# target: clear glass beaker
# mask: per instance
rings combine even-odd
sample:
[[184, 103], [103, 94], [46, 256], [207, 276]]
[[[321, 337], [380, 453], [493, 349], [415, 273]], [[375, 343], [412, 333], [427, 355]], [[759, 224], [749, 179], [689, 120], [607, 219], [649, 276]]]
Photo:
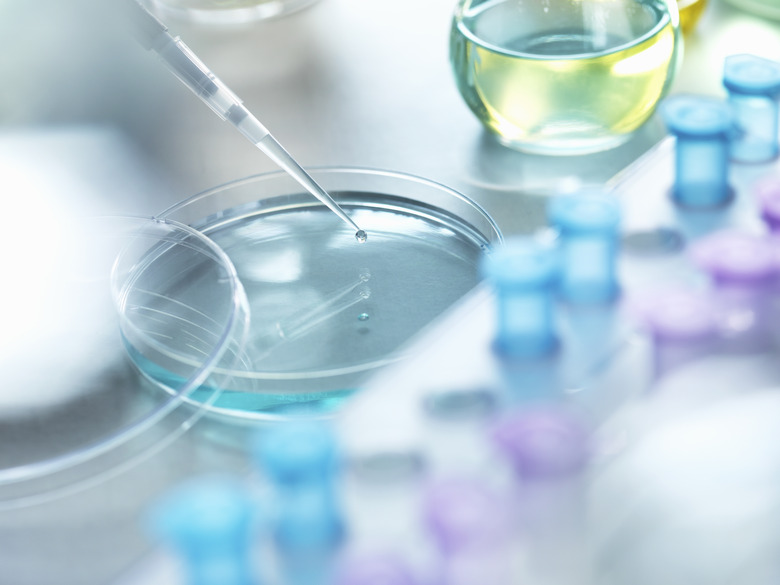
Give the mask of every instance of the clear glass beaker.
[[659, 100], [665, 95], [676, 72], [682, 44], [676, 0], [460, 0], [455, 10], [450, 37], [450, 57], [458, 89], [477, 118], [506, 145], [528, 152], [567, 155], [605, 150], [621, 144], [651, 116]]
[[212, 24], [223, 25], [238, 24], [278, 17], [298, 11], [316, 2], [318, 0], [147, 0], [150, 7], [162, 17], [171, 17], [181, 20], [205, 24]]

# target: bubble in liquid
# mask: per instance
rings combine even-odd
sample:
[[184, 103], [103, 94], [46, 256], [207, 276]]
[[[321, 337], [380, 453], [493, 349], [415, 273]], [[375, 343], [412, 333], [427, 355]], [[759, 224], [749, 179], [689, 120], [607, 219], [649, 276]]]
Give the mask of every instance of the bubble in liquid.
[[355, 236], [356, 240], [360, 243], [364, 243], [367, 239], [367, 232], [361, 229], [356, 232]]
[[367, 321], [369, 318], [370, 317], [368, 313], [360, 313], [362, 314], [358, 315], [358, 320], [361, 321]]

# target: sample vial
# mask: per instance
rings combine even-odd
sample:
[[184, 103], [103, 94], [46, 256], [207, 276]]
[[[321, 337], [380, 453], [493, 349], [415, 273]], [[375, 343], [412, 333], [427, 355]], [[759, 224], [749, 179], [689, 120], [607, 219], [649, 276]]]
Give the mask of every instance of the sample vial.
[[448, 585], [481, 585], [485, 583], [508, 583], [513, 581], [515, 561], [517, 551], [512, 540], [512, 514], [506, 497], [475, 480], [453, 479], [441, 479], [431, 484], [426, 491], [423, 504], [424, 524], [441, 553], [441, 574], [432, 581]]
[[676, 136], [675, 181], [672, 195], [678, 205], [688, 208], [713, 208], [727, 203], [732, 198], [732, 191], [728, 179], [730, 139], [733, 133], [733, 118], [727, 103], [712, 98], [680, 95], [668, 99], [661, 110], [669, 132]]
[[724, 351], [757, 351], [768, 347], [776, 327], [771, 321], [773, 312], [771, 298], [774, 294], [773, 286], [780, 271], [776, 246], [772, 239], [765, 236], [731, 231], [722, 231], [714, 234], [696, 243], [691, 252], [693, 259], [699, 267], [709, 275], [714, 285], [713, 293], [717, 302], [719, 331]]
[[606, 193], [581, 193], [554, 198], [548, 208], [549, 222], [559, 231], [559, 245], [561, 253], [561, 269], [558, 290], [564, 300], [573, 303], [598, 303], [609, 302], [617, 296], [619, 288], [616, 275], [616, 259], [618, 244], [620, 213], [618, 202]]
[[554, 295], [558, 271], [558, 263], [555, 250], [532, 238], [518, 237], [510, 240], [485, 258], [482, 265], [482, 273], [495, 289], [497, 312], [497, 332], [493, 347], [499, 354], [508, 357], [532, 358], [550, 354], [557, 346], [554, 318]]
[[450, 37], [450, 58], [457, 86], [466, 103], [476, 116], [503, 144], [525, 151], [543, 154], [566, 155], [605, 150], [623, 143], [649, 118], [675, 76], [681, 48], [677, 0], [547, 0], [543, 2], [519, 0], [460, 0], [455, 10]]
[[737, 127], [737, 131], [731, 144], [731, 157], [734, 161], [757, 163], [772, 160], [778, 155], [778, 134], [780, 127], [778, 114], [780, 95], [780, 63], [749, 54], [727, 56], [724, 66], [723, 83], [729, 93], [729, 101]]
[[324, 585], [332, 576], [336, 552], [342, 543], [344, 535], [343, 517], [336, 494], [335, 477], [339, 452], [333, 432], [325, 424], [300, 422], [271, 429], [258, 435], [255, 452], [261, 470], [273, 485], [275, 494], [275, 517], [273, 523], [277, 569], [283, 582], [293, 585]]
[[527, 582], [574, 583], [581, 579], [587, 565], [582, 544], [585, 538], [585, 487], [583, 474], [590, 460], [591, 442], [589, 430], [579, 417], [562, 406], [551, 406], [517, 409], [500, 421], [492, 433], [496, 445], [515, 470], [517, 478], [514, 505], [517, 511], [516, 523], [523, 537], [530, 574]]
[[718, 334], [717, 309], [712, 296], [699, 291], [680, 289], [658, 292], [642, 310], [644, 325], [653, 341], [654, 377], [657, 380], [685, 365], [711, 354], [715, 346]]
[[229, 477], [210, 476], [195, 478], [173, 489], [160, 500], [152, 510], [150, 516], [151, 531], [180, 555], [187, 575], [187, 582], [196, 585], [253, 585], [259, 582], [254, 573], [252, 555], [254, 543], [253, 532], [256, 514], [253, 501], [247, 489], [239, 481]]

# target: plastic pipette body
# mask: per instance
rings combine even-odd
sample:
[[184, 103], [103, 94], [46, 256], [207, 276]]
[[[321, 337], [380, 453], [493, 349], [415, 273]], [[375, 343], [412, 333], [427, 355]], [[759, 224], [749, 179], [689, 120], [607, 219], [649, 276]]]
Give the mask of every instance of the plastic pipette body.
[[308, 174], [244, 105], [240, 99], [220, 80], [206, 66], [180, 38], [171, 36], [166, 26], [145, 9], [137, 0], [131, 0], [136, 7], [135, 29], [139, 42], [148, 50], [153, 51], [173, 74], [204, 102], [221, 118], [230, 123], [249, 140], [341, 219], [354, 228], [358, 241], [365, 241], [366, 235], [321, 186]]

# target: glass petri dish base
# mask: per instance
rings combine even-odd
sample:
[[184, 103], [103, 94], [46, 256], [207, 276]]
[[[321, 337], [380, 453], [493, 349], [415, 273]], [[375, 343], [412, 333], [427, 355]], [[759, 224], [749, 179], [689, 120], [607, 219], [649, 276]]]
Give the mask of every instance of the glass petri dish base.
[[[236, 372], [228, 372], [229, 387], [223, 388], [211, 408], [234, 416], [269, 419], [297, 416], [328, 416], [338, 411], [377, 369], [402, 358], [404, 344], [477, 284], [480, 257], [502, 238], [493, 220], [479, 206], [456, 192], [433, 182], [401, 174], [355, 169], [321, 169], [310, 173], [368, 235], [367, 242], [358, 242], [351, 228], [283, 173], [254, 176], [201, 194], [166, 212], [166, 217], [186, 222], [211, 238], [230, 257], [248, 296], [251, 318], [248, 339]], [[167, 384], [165, 372], [156, 371], [151, 376]]]

